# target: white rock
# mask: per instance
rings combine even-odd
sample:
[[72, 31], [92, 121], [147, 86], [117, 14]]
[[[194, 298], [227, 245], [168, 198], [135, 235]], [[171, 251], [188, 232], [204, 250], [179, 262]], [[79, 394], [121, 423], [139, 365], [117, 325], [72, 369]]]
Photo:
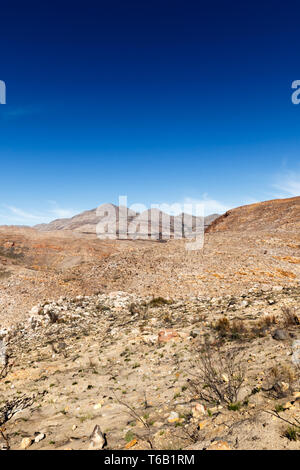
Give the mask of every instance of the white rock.
[[39, 433], [35, 438], [34, 440], [36, 444], [37, 443], [44, 439], [45, 439], [46, 435], [43, 433]]
[[177, 412], [173, 411], [172, 410], [168, 417], [168, 421], [171, 422], [175, 421], [179, 419], [179, 414]]
[[281, 292], [283, 289], [283, 287], [281, 286], [273, 286], [272, 290], [275, 292]]
[[104, 436], [99, 425], [96, 425], [90, 437], [90, 444], [89, 448], [92, 450], [93, 448], [94, 450], [101, 449], [104, 447], [106, 441]]
[[30, 447], [32, 443], [32, 439], [27, 437], [28, 438], [23, 438], [20, 445], [20, 448], [24, 450]]
[[36, 306], [32, 307], [32, 308], [29, 313], [32, 315], [38, 315], [42, 313], [43, 312], [43, 308], [39, 306]]
[[206, 412], [205, 407], [201, 404], [197, 403], [192, 411], [194, 419], [195, 418], [199, 418], [205, 414], [206, 414]]

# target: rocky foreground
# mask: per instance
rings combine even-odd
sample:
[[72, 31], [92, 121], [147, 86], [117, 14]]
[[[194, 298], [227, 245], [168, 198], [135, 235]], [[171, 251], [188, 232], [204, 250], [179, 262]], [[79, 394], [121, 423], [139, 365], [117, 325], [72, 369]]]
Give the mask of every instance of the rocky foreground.
[[299, 303], [300, 287], [269, 286], [249, 289], [240, 295], [223, 295], [219, 297], [191, 296], [181, 300], [116, 292], [41, 302], [32, 309], [27, 320], [0, 331], [1, 366], [0, 393], [1, 449], [184, 449], [300, 449], [300, 336]]

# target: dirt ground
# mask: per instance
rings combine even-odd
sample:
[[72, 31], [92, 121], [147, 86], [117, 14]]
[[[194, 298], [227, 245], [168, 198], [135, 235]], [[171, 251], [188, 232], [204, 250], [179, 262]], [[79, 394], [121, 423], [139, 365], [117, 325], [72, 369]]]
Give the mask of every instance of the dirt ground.
[[[27, 437], [31, 449], [88, 449], [91, 443], [90, 435], [97, 424], [105, 434], [107, 449], [149, 449], [206, 449], [220, 445], [233, 449], [299, 449], [299, 441], [291, 439], [300, 417], [300, 393], [299, 370], [293, 362], [296, 341], [300, 339], [298, 323], [287, 325], [282, 310], [283, 305], [292, 310], [299, 305], [299, 288], [286, 288], [281, 290], [278, 286], [275, 290], [253, 290], [246, 295], [176, 301], [146, 298], [119, 292], [95, 296], [64, 299], [38, 306], [29, 321], [12, 329], [7, 336], [7, 349], [9, 360], [7, 373], [0, 383], [1, 408], [8, 402], [19, 411], [2, 428], [6, 441], [2, 440], [2, 444], [18, 450]], [[213, 361], [219, 361], [217, 354], [225, 358], [228, 353], [233, 354], [236, 374], [240, 363], [245, 375], [234, 403], [218, 400], [212, 395], [205, 401], [193, 386], [193, 380], [201, 376], [203, 353], [200, 348], [209, 341]], [[220, 371], [221, 385], [226, 387], [230, 375], [227, 361], [222, 359]], [[284, 332], [284, 340], [276, 339], [279, 330]], [[21, 401], [27, 398], [32, 400], [27, 408]], [[40, 442], [33, 441], [38, 434], [44, 436]]]
[[89, 295], [97, 292], [106, 293], [119, 290], [145, 296], [149, 295], [176, 298], [204, 295], [214, 296], [218, 295], [239, 294], [251, 287], [258, 287], [278, 285], [297, 286], [300, 278], [300, 232], [220, 232], [206, 234], [203, 250], [188, 252], [186, 248], [186, 240], [171, 240], [165, 243], [153, 241], [102, 241], [91, 235], [87, 236], [69, 232], [40, 233], [33, 229], [1, 228], [0, 233], [0, 325], [4, 326], [23, 319], [32, 306], [40, 301], [50, 299], [54, 300], [61, 296]]

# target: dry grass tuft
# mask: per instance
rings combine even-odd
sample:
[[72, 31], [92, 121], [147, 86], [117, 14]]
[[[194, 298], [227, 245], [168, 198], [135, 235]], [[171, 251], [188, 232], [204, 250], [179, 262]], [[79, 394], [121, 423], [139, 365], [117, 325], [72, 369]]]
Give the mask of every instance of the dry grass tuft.
[[296, 308], [286, 306], [282, 307], [282, 312], [285, 326], [292, 326], [299, 325], [300, 323], [300, 321], [295, 309]]

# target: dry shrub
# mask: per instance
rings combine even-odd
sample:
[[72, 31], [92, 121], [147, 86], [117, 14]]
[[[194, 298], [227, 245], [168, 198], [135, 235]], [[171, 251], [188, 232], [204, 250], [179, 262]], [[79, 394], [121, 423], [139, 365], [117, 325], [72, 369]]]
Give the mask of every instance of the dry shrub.
[[227, 352], [221, 353], [220, 349], [214, 349], [210, 344], [206, 344], [199, 352], [199, 358], [197, 370], [197, 374], [193, 374], [193, 378], [189, 379], [188, 382], [191, 392], [205, 402], [217, 404], [224, 403], [229, 405], [237, 402], [239, 392], [244, 381], [245, 375], [245, 370], [242, 364], [242, 361], [238, 359], [238, 352], [236, 348]]
[[273, 315], [266, 315], [266, 316], [259, 320], [258, 325], [262, 328], [269, 328], [274, 325], [275, 325], [277, 321], [275, 316]]
[[245, 336], [247, 335], [247, 329], [243, 322], [240, 320], [235, 320], [231, 322], [225, 317], [224, 317], [220, 319], [213, 325], [212, 325], [214, 329], [218, 331], [221, 337], [233, 340], [236, 339], [241, 339]]
[[[271, 367], [268, 372], [267, 377], [266, 387], [263, 387], [263, 390], [268, 392], [273, 398], [278, 399], [285, 397], [287, 394], [287, 392], [291, 393], [293, 386], [297, 380], [298, 373], [296, 369], [289, 365], [280, 364]], [[282, 386], [282, 382], [288, 384], [288, 389], [284, 390]]]
[[247, 334], [247, 329], [243, 322], [240, 320], [235, 320], [232, 322], [231, 331], [231, 335], [232, 339], [237, 339], [241, 337], [243, 335]]
[[249, 338], [262, 337], [266, 336], [266, 332], [274, 325], [277, 323], [277, 318], [273, 315], [268, 315], [264, 317], [255, 322], [254, 327], [253, 325], [249, 333]]
[[285, 430], [283, 434], [283, 437], [285, 437], [289, 439], [291, 441], [297, 441], [300, 436], [300, 426], [296, 426], [292, 425], [294, 426], [288, 426]]
[[221, 318], [215, 323], [214, 328], [223, 336], [225, 336], [229, 330], [230, 328], [230, 324], [229, 320], [225, 317], [224, 317], [222, 318]]
[[162, 297], [156, 297], [151, 300], [148, 305], [150, 306], [148, 307], [157, 307], [165, 305], [169, 305], [173, 303], [171, 300], [166, 299]]
[[292, 326], [299, 325], [300, 323], [299, 318], [294, 307], [283, 306], [282, 308], [282, 312], [284, 321], [284, 324], [287, 326]]
[[22, 396], [14, 399], [10, 401], [7, 401], [0, 409], [0, 427], [2, 426], [8, 421], [17, 413], [24, 410], [32, 405], [34, 401], [34, 397], [29, 397], [24, 395]]
[[140, 314], [141, 312], [141, 307], [134, 303], [131, 303], [128, 308], [130, 313], [133, 314]]

